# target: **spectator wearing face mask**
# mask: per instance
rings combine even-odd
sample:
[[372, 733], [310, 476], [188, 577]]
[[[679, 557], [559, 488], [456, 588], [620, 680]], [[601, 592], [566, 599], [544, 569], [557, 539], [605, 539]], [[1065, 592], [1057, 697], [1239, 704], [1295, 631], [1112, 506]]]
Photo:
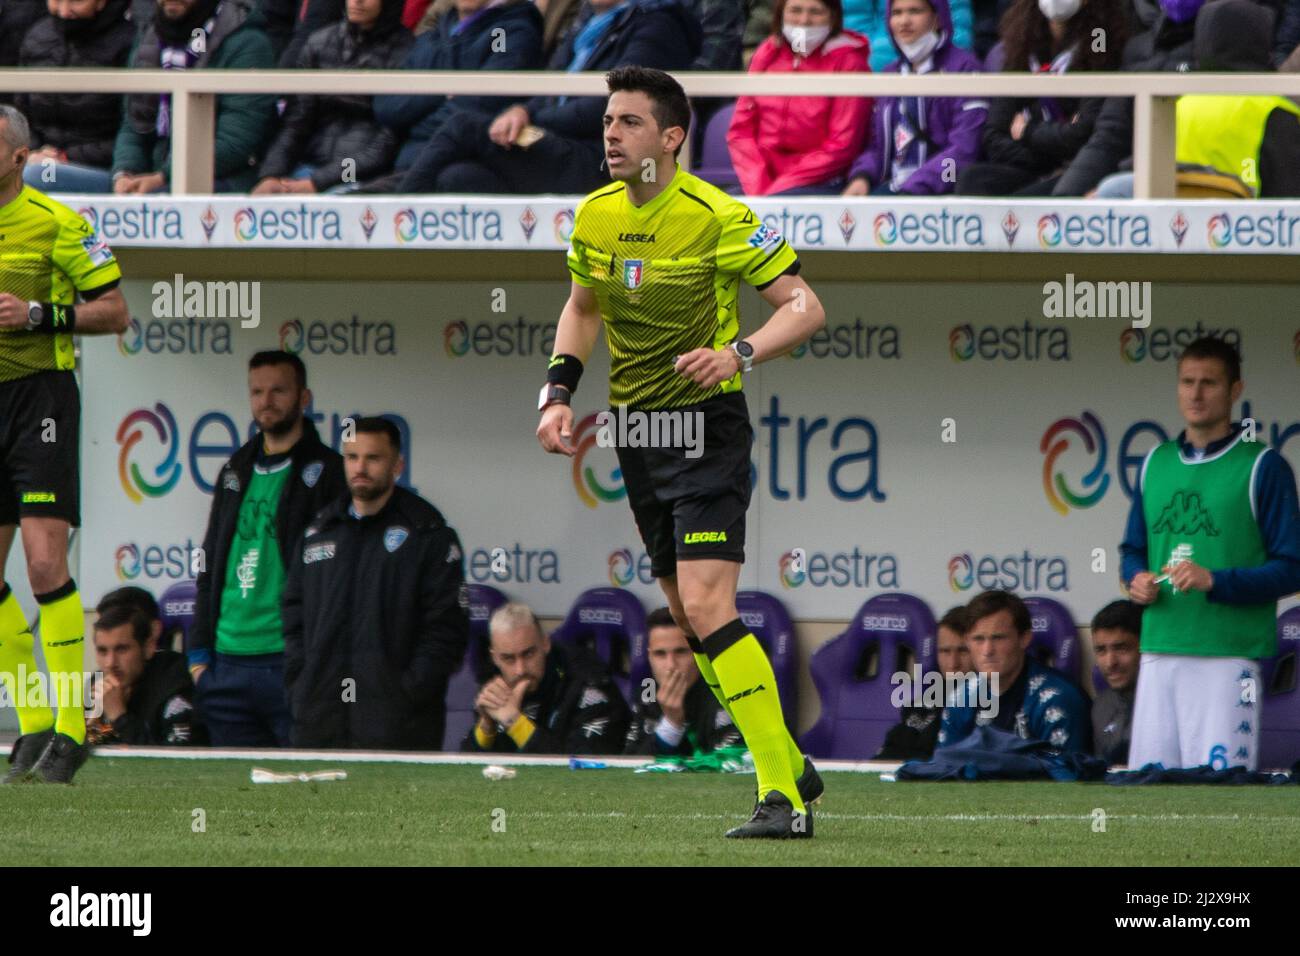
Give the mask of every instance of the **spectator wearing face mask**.
[[[878, 72], [885, 70], [895, 57], [890, 24], [892, 3], [888, 0], [844, 0], [844, 19], [845, 27], [867, 37], [871, 46], [870, 66], [873, 71]], [[972, 0], [949, 0], [950, 20], [949, 39], [952, 44], [966, 50], [971, 49], [973, 44], [972, 23], [973, 19]]]
[[[842, 190], [848, 166], [863, 146], [872, 107], [871, 99], [854, 97], [809, 97], [743, 96], [738, 99], [727, 137], [733, 165], [746, 195], [837, 193]], [[752, 73], [867, 72], [868, 44], [864, 37], [842, 29], [840, 0], [777, 0], [774, 23], [779, 25], [757, 51], [749, 67]]]
[[[881, 99], [875, 104], [868, 145], [851, 166], [845, 195], [936, 195], [953, 193], [961, 169], [977, 160], [988, 103], [978, 98], [906, 96]], [[890, 37], [898, 58], [884, 71], [907, 74], [978, 72], [981, 66], [974, 55], [951, 44], [952, 27], [948, 0], [890, 0]]]
[[[957, 193], [968, 195], [1050, 195], [1061, 174], [1089, 137], [1105, 98], [1004, 97], [991, 100], [983, 135], [984, 161], [964, 169], [959, 178]], [[1116, 69], [1127, 25], [1122, 0], [1017, 0], [1002, 19], [1001, 41], [991, 52], [985, 67], [991, 70], [1058, 74]], [[1109, 41], [1099, 49], [1092, 41], [1099, 29]]]

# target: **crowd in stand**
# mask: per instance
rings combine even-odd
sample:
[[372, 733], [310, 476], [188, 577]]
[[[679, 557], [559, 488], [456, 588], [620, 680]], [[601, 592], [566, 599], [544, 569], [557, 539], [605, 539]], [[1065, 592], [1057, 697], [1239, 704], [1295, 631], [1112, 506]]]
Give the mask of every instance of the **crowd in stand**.
[[[14, 0], [0, 6], [0, 67], [54, 68], [603, 71], [627, 64], [682, 71], [943, 73], [947, 72], [1216, 71], [1300, 70], [1300, 0], [318, 0]], [[719, 186], [750, 195], [1131, 195], [1132, 98], [826, 97], [741, 96], [737, 101], [700, 100], [694, 103], [696, 148], [725, 140], [725, 168], [710, 170]], [[609, 181], [602, 169], [602, 97], [429, 96], [412, 94], [221, 95], [217, 98], [214, 166], [217, 192], [290, 193], [583, 193]], [[27, 114], [33, 135], [27, 181], [46, 192], [153, 193], [168, 190], [172, 106], [169, 95], [25, 93], [3, 96]], [[1300, 106], [1283, 96], [1183, 96], [1176, 109], [1179, 171], [1224, 177], [1241, 196], [1300, 196]]]

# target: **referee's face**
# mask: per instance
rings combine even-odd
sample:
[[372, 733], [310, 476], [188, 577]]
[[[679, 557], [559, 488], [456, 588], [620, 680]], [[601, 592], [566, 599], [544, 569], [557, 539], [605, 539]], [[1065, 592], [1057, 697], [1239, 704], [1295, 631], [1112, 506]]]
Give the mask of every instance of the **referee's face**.
[[611, 179], [626, 182], [656, 175], [659, 169], [671, 170], [674, 164], [672, 149], [665, 144], [666, 134], [660, 128], [652, 112], [653, 102], [647, 94], [639, 91], [617, 91], [610, 96], [603, 119], [605, 156]]

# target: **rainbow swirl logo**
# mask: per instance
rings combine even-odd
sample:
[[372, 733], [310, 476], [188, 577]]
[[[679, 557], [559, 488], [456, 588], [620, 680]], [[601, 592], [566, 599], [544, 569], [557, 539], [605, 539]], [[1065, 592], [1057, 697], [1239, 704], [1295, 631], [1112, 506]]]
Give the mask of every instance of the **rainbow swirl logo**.
[[600, 428], [597, 424], [598, 412], [593, 412], [581, 420], [574, 429], [572, 439], [575, 449], [572, 466], [572, 477], [578, 497], [588, 508], [595, 508], [602, 502], [608, 503], [622, 500], [627, 493], [622, 481], [621, 470], [616, 467], [608, 474], [612, 486], [607, 487], [598, 479], [595, 470], [585, 464], [586, 455], [597, 445], [597, 436]]
[[418, 222], [414, 208], [407, 208], [397, 212], [394, 217], [395, 236], [398, 242], [407, 243], [414, 241], [418, 234]]
[[141, 325], [136, 317], [131, 317], [125, 330], [117, 336], [119, 350], [122, 355], [128, 357], [137, 354], [143, 346]]
[[236, 211], [234, 215], [234, 230], [236, 238], [241, 241], [249, 241], [255, 238], [258, 232], [258, 224], [255, 211], [250, 207], [245, 207]]
[[608, 572], [611, 585], [618, 587], [626, 586], [632, 581], [634, 574], [634, 564], [632, 552], [627, 549], [620, 549], [610, 553], [608, 560]]
[[556, 242], [567, 244], [570, 240], [574, 226], [575, 218], [573, 209], [563, 209], [556, 213], [553, 219], [553, 229]]
[[98, 232], [98, 213], [96, 207], [80, 207], [77, 211], [78, 215], [87, 221], [93, 231]]
[[447, 323], [443, 331], [444, 349], [448, 357], [456, 358], [465, 355], [468, 351], [470, 346], [468, 326], [464, 320], [456, 320]]
[[873, 221], [873, 236], [877, 245], [886, 246], [891, 245], [897, 240], [897, 223], [893, 212], [884, 212], [876, 215]]
[[122, 581], [132, 580], [140, 574], [141, 568], [141, 561], [139, 549], [135, 544], [126, 544], [118, 547], [115, 553], [115, 568], [118, 579]]
[[779, 560], [779, 574], [783, 588], [790, 589], [798, 587], [806, 580], [806, 569], [797, 564], [794, 552], [785, 552]]
[[[151, 410], [143, 408], [132, 411], [121, 422], [116, 434], [116, 441], [121, 446], [118, 465], [119, 479], [128, 498], [138, 504], [144, 496], [155, 498], [165, 495], [176, 485], [182, 475], [182, 467], [178, 461], [180, 442], [178, 429], [173, 415], [166, 405], [160, 402]], [[157, 436], [159, 442], [168, 449], [164, 460], [153, 469], [153, 474], [159, 481], [152, 484], [144, 478], [138, 465], [130, 461], [132, 449], [144, 438], [143, 425], [151, 425]]]
[[1232, 227], [1231, 220], [1228, 214], [1222, 213], [1211, 217], [1207, 221], [1207, 238], [1210, 246], [1214, 248], [1224, 248], [1231, 242]]
[[1059, 245], [1061, 238], [1061, 223], [1060, 216], [1054, 212], [1040, 217], [1037, 226], [1038, 244], [1043, 248], [1051, 248]]
[[297, 355], [302, 351], [304, 344], [304, 330], [302, 321], [295, 319], [283, 323], [279, 330], [279, 341], [281, 350]]
[[973, 563], [969, 553], [963, 553], [951, 557], [948, 562], [948, 579], [950, 588], [956, 593], [970, 589], [973, 583]]
[[967, 361], [973, 358], [975, 350], [974, 346], [975, 336], [973, 327], [969, 323], [954, 327], [949, 334], [949, 344], [950, 358], [954, 361]]
[[1144, 331], [1140, 329], [1129, 328], [1124, 330], [1120, 336], [1120, 344], [1121, 356], [1126, 363], [1131, 364], [1139, 362], [1147, 356], [1147, 345]]
[[[1062, 418], [1053, 423], [1044, 434], [1040, 443], [1040, 450], [1045, 455], [1042, 474], [1045, 494], [1051, 507], [1062, 515], [1067, 514], [1070, 507], [1081, 509], [1093, 507], [1103, 497], [1109, 485], [1110, 476], [1105, 473], [1107, 446], [1105, 433], [1099, 420], [1093, 413], [1086, 410], [1080, 418]], [[1084, 489], [1094, 489], [1088, 494], [1078, 494], [1070, 489], [1061, 473], [1055, 470], [1057, 459], [1069, 448], [1069, 440], [1062, 433], [1073, 432], [1080, 437], [1088, 453], [1096, 455], [1096, 465], [1082, 478]]]

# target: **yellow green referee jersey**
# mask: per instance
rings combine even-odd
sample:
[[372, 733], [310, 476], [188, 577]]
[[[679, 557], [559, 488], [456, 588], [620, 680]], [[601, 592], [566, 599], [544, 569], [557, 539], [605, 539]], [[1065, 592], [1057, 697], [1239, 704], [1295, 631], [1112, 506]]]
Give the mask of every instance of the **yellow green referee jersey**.
[[[0, 208], [0, 292], [9, 293], [21, 299], [63, 305], [74, 305], [78, 293], [89, 299], [118, 285], [122, 276], [112, 252], [81, 215], [26, 185], [15, 199]], [[75, 353], [71, 334], [32, 332], [21, 329], [0, 329], [0, 382], [18, 379], [41, 371], [75, 368]]]
[[740, 374], [706, 391], [673, 371], [675, 357], [701, 347], [721, 348], [738, 336], [740, 280], [760, 289], [799, 266], [796, 253], [777, 231], [763, 224], [745, 204], [678, 167], [666, 189], [641, 207], [633, 206], [621, 181], [589, 194], [577, 207], [567, 262], [574, 281], [595, 291], [604, 323], [611, 360], [609, 403], [656, 409], [688, 405], [741, 388]]

